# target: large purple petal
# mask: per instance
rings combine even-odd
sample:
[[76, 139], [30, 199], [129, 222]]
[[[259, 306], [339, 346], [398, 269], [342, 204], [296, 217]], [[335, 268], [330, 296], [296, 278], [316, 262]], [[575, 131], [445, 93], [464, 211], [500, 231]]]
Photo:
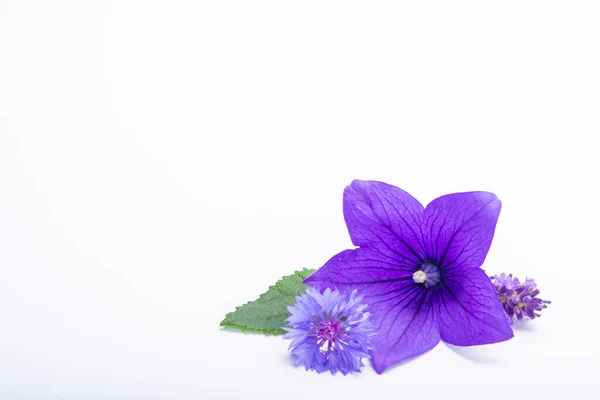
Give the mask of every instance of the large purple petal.
[[376, 371], [381, 373], [391, 366], [405, 360], [423, 353], [435, 347], [440, 341], [435, 304], [432, 294], [411, 282], [397, 289], [394, 297], [378, 303], [378, 298], [373, 296], [365, 296], [365, 300], [369, 305], [369, 310], [372, 314], [371, 320], [377, 333], [372, 340], [373, 349], [371, 362]]
[[372, 341], [374, 348], [372, 355], [372, 363], [379, 374], [392, 365], [420, 354], [434, 347], [440, 341], [432, 295], [421, 286], [415, 284], [412, 278], [413, 270], [396, 263], [376, 252], [363, 248], [343, 251], [331, 259], [320, 269], [303, 282], [309, 285], [323, 288], [328, 287], [358, 289], [368, 307], [376, 334]]
[[344, 251], [331, 258], [324, 266], [304, 281], [305, 284], [322, 288], [326, 287], [344, 289], [348, 288], [361, 290], [361, 294], [376, 293], [384, 293], [388, 289], [392, 289], [400, 283], [405, 282], [412, 282], [413, 271], [404, 267], [398, 263], [368, 249], [356, 249]]
[[385, 257], [398, 262], [404, 266], [412, 268], [424, 261], [425, 254], [423, 240], [422, 226], [424, 207], [410, 195], [399, 188], [380, 182], [355, 180], [344, 190], [344, 215], [351, 238], [354, 244], [363, 248], [369, 248]]
[[446, 276], [444, 284], [436, 293], [436, 298], [439, 330], [442, 340], [453, 345], [464, 346], [487, 344], [504, 341], [513, 337], [513, 331], [508, 323], [498, 295], [490, 279], [483, 270], [476, 268], [463, 271]]
[[428, 258], [437, 261], [445, 271], [467, 268], [476, 268], [481, 266], [486, 256], [490, 246], [501, 207], [501, 202], [494, 194], [486, 192], [470, 192], [445, 195], [434, 200], [426, 207], [424, 215], [425, 250]]

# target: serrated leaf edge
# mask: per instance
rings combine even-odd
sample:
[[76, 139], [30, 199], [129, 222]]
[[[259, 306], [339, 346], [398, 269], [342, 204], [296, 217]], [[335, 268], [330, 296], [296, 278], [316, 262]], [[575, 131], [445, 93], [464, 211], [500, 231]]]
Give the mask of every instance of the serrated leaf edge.
[[[284, 276], [279, 279], [275, 284], [268, 287], [267, 291], [259, 295], [258, 299], [247, 302], [240, 306], [235, 306], [235, 311], [230, 312], [226, 314], [222, 322], [221, 320], [220, 326], [224, 327], [233, 328], [237, 330], [241, 331], [245, 333], [261, 333], [267, 335], [282, 335], [287, 332], [282, 329], [262, 329], [250, 328], [246, 326], [230, 323], [226, 323], [227, 318], [232, 314], [233, 314], [241, 308], [248, 304], [253, 303], [263, 298], [268, 292], [277, 287], [278, 284], [286, 278], [290, 278], [294, 276], [303, 277], [299, 274], [308, 272], [313, 271], [309, 276], [313, 274], [316, 270], [305, 268], [301, 270], [296, 270], [293, 274]], [[303, 278], [303, 280], [307, 278]]]

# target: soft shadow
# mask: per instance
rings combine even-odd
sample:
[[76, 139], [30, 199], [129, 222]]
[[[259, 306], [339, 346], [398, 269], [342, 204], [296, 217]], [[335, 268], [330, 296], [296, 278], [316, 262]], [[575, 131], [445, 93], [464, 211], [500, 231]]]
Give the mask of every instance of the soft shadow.
[[513, 323], [512, 328], [516, 331], [534, 332], [536, 329], [533, 324], [529, 323], [532, 321], [518, 321], [518, 320]]
[[[414, 360], [415, 360], [422, 357], [431, 351], [433, 348], [423, 353], [418, 355], [414, 357], [407, 359], [406, 359], [399, 363], [393, 365], [383, 371], [382, 374], [400, 368]], [[369, 362], [370, 366], [374, 369], [373, 365], [372, 360], [369, 360]], [[437, 345], [433, 347], [437, 347]]]
[[286, 352], [281, 354], [281, 363], [290, 367], [294, 368], [298, 368], [298, 367], [294, 365], [294, 360], [292, 356], [286, 350]]
[[468, 347], [456, 346], [446, 343], [444, 344], [455, 353], [466, 359], [467, 359], [473, 362], [485, 364], [496, 364], [499, 360], [493, 356], [491, 349], [487, 348], [487, 346], [470, 346]]
[[256, 332], [250, 332], [242, 330], [244, 329], [234, 327], [226, 326], [221, 326], [219, 327], [220, 331], [228, 332], [232, 332], [248, 334], [256, 334]]

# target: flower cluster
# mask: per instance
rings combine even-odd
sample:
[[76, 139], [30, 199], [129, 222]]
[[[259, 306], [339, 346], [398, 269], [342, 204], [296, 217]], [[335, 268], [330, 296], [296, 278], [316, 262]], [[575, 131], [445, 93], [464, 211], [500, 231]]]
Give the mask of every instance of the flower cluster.
[[[494, 193], [478, 191], [448, 194], [435, 199], [425, 206], [404, 190], [382, 182], [354, 180], [345, 190], [343, 197], [343, 214], [354, 247], [334, 255], [317, 271], [304, 277], [302, 283], [308, 286], [305, 294], [296, 297], [296, 304], [286, 308], [291, 315], [285, 321], [269, 318], [261, 325], [254, 324], [251, 328], [269, 332], [278, 331], [281, 323], [287, 324], [285, 338], [291, 340], [290, 349], [296, 366], [302, 365], [308, 370], [346, 374], [359, 371], [367, 357], [379, 375], [394, 365], [429, 351], [442, 341], [455, 346], [469, 346], [499, 343], [514, 337], [512, 326], [514, 319], [537, 318], [550, 302], [537, 297], [540, 292], [533, 279], [520, 280], [504, 273], [491, 277], [481, 268], [491, 245], [502, 204]], [[253, 321], [263, 321], [260, 306], [273, 298], [269, 292], [252, 304]], [[295, 281], [289, 279], [285, 282], [295, 288], [293, 294], [303, 293], [304, 288], [295, 276]], [[246, 318], [231, 318], [223, 325], [244, 327]], [[282, 311], [289, 303], [281, 302]]]
[[369, 358], [370, 340], [373, 334], [373, 328], [369, 320], [370, 315], [366, 310], [366, 305], [362, 303], [362, 296], [357, 296], [357, 290], [350, 292], [327, 289], [321, 294], [317, 289], [309, 287], [304, 295], [296, 297], [296, 304], [287, 308], [292, 315], [286, 320], [290, 327], [284, 329], [288, 332], [283, 338], [292, 340], [290, 347], [296, 366], [304, 365], [307, 370], [315, 370], [320, 373], [324, 371], [330, 371], [333, 375], [338, 371], [345, 375], [351, 372], [360, 372], [360, 367], [364, 366], [361, 358]]
[[541, 299], [536, 297], [540, 292], [534, 280], [528, 277], [524, 282], [520, 282], [518, 278], [514, 277], [510, 274], [500, 273], [502, 274], [490, 277], [499, 295], [505, 311], [512, 322], [515, 316], [518, 320], [522, 320], [525, 316], [534, 319], [542, 315], [538, 313], [546, 308], [551, 301]]

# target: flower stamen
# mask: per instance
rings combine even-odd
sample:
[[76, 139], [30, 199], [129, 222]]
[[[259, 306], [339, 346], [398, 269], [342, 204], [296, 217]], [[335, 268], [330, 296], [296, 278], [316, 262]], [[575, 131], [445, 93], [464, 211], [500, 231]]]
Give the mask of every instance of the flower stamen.
[[413, 273], [413, 281], [418, 284], [422, 284], [426, 289], [432, 289], [436, 288], [441, 284], [442, 280], [442, 272], [440, 267], [435, 262], [431, 261], [427, 261], [420, 265], [420, 269]]
[[415, 283], [424, 283], [427, 279], [427, 274], [423, 271], [421, 270], [417, 270], [413, 275], [413, 279]]

